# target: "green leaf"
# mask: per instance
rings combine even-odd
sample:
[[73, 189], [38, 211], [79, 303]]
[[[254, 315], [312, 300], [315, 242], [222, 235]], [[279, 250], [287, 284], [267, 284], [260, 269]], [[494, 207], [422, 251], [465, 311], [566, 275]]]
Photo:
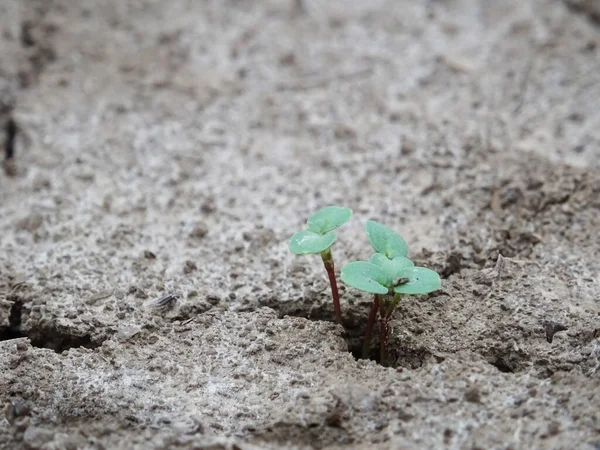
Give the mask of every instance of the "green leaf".
[[371, 263], [377, 265], [381, 269], [385, 276], [385, 280], [382, 284], [386, 286], [393, 287], [393, 281], [398, 278], [398, 272], [405, 268], [414, 266], [414, 263], [409, 259], [405, 257], [398, 257], [393, 259], [389, 259], [384, 255], [380, 253], [376, 253], [371, 256], [370, 261]]
[[401, 279], [404, 278], [408, 279], [408, 282], [395, 287], [394, 292], [401, 294], [425, 294], [437, 290], [441, 288], [441, 280], [437, 272], [423, 267], [408, 267], [399, 271], [397, 278]]
[[305, 230], [297, 233], [292, 236], [289, 242], [289, 250], [298, 255], [319, 253], [330, 247], [336, 241], [336, 236], [334, 232], [330, 232], [323, 235], [318, 234], [309, 230]]
[[389, 259], [393, 259], [402, 256], [406, 256], [408, 252], [408, 247], [404, 239], [391, 229], [373, 220], [369, 220], [366, 224], [366, 230], [367, 236], [371, 244], [378, 253], [381, 253]]
[[353, 211], [348, 208], [336, 206], [327, 206], [314, 213], [307, 221], [307, 226], [309, 230], [320, 234], [324, 234], [339, 227], [348, 221], [352, 215]]
[[413, 267], [414, 263], [406, 257], [397, 257], [393, 259], [389, 259], [384, 255], [380, 253], [374, 253], [370, 258], [369, 262], [378, 266], [385, 272], [396, 272], [407, 267]]
[[363, 291], [375, 294], [388, 294], [388, 288], [381, 284], [379, 281], [386, 277], [379, 268], [379, 267], [368, 262], [360, 261], [347, 263], [342, 269], [341, 274], [342, 281], [348, 285]]
[[380, 266], [382, 265], [389, 260], [386, 256], [380, 253], [374, 253], [369, 260], [369, 262], [375, 265]]

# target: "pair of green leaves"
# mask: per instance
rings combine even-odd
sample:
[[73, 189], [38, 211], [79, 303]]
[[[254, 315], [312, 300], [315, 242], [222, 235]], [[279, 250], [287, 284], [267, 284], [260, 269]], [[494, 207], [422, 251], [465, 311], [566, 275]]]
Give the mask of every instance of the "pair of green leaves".
[[299, 232], [293, 235], [289, 243], [289, 247], [292, 252], [299, 255], [320, 253], [330, 248], [337, 238], [336, 234], [332, 231], [345, 223], [351, 218], [353, 211], [349, 208], [334, 206], [328, 206], [318, 211], [307, 220], [307, 230]]
[[407, 258], [408, 247], [403, 238], [389, 228], [373, 220], [369, 220], [366, 225], [366, 231], [368, 239], [377, 253], [373, 254], [369, 262], [363, 261], [352, 262], [345, 265], [342, 270], [341, 277], [345, 283], [360, 290], [375, 294], [385, 295], [391, 292], [402, 294], [425, 294], [441, 288], [441, 279], [435, 271], [422, 267], [416, 267], [411, 260]]
[[[408, 246], [402, 237], [391, 229], [373, 220], [369, 220], [366, 225], [366, 233], [369, 240], [376, 252], [368, 262], [364, 261], [351, 262], [344, 266], [341, 273], [342, 280], [347, 284], [358, 289], [371, 293], [384, 295], [392, 292], [400, 294], [425, 294], [441, 288], [441, 281], [439, 276], [435, 271], [422, 267], [416, 267], [411, 260], [407, 258]], [[320, 253], [330, 248], [338, 236], [332, 231], [347, 222], [351, 218], [353, 211], [348, 208], [336, 206], [328, 206], [318, 211], [307, 220], [307, 229], [293, 235], [289, 243], [289, 247], [292, 252], [299, 255]]]

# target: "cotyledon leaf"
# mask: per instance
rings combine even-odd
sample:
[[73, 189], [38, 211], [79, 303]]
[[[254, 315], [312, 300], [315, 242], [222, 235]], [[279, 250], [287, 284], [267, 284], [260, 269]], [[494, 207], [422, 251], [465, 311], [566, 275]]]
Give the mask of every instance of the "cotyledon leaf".
[[407, 267], [413, 267], [414, 263], [410, 259], [406, 257], [397, 257], [393, 259], [389, 259], [383, 255], [379, 253], [375, 253], [370, 258], [369, 262], [376, 265], [381, 268], [385, 272], [395, 272], [399, 270], [403, 269]]
[[369, 220], [366, 224], [366, 233], [370, 243], [377, 252], [383, 254], [389, 259], [393, 259], [397, 257], [406, 256], [408, 252], [408, 246], [401, 236], [391, 229], [373, 220]]
[[371, 258], [370, 261], [381, 269], [385, 276], [384, 286], [393, 287], [393, 280], [398, 278], [401, 270], [408, 267], [413, 267], [414, 263], [409, 259], [405, 257], [397, 257], [393, 259], [389, 259], [383, 255], [376, 252]]
[[401, 294], [425, 294], [437, 290], [441, 288], [441, 280], [438, 273], [430, 269], [422, 267], [407, 267], [397, 272], [397, 279], [409, 280], [395, 287], [393, 292]]
[[307, 226], [309, 230], [320, 234], [324, 234], [337, 228], [347, 222], [351, 217], [353, 212], [350, 208], [335, 206], [327, 206], [314, 213], [307, 221]]
[[364, 261], [349, 262], [342, 268], [341, 275], [342, 281], [348, 285], [363, 291], [375, 294], [387, 294], [389, 290], [380, 282], [385, 276], [378, 266]]
[[380, 266], [389, 260], [386, 256], [380, 253], [375, 253], [370, 257], [369, 262], [375, 265]]
[[289, 250], [298, 255], [319, 253], [330, 247], [335, 242], [336, 238], [335, 233], [331, 232], [321, 235], [310, 230], [306, 230], [297, 233], [292, 236], [289, 242]]

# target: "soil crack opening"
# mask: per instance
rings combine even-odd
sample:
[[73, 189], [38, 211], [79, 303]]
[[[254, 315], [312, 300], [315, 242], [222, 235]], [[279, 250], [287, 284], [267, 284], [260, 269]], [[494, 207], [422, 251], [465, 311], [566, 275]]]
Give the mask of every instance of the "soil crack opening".
[[33, 347], [53, 349], [56, 353], [61, 353], [66, 350], [82, 347], [90, 349], [94, 349], [102, 345], [103, 340], [99, 339], [93, 339], [89, 333], [86, 334], [76, 333], [72, 330], [66, 329], [62, 329], [56, 324], [45, 324], [32, 327], [28, 329], [23, 329], [22, 322], [23, 303], [20, 299], [12, 303], [9, 316], [8, 325], [0, 326], [0, 341], [12, 340], [22, 338], [29, 338]]

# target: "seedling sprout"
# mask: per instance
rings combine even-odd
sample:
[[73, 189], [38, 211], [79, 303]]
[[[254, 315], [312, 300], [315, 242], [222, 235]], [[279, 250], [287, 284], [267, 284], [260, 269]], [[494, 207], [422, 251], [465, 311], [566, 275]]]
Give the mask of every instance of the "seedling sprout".
[[[418, 267], [407, 257], [408, 247], [404, 239], [391, 229], [373, 220], [369, 220], [366, 225], [366, 232], [368, 239], [375, 251], [368, 261], [357, 261], [346, 264], [341, 271], [341, 278], [347, 285], [372, 294], [374, 298], [365, 329], [365, 336], [362, 352], [363, 359], [369, 356], [373, 330], [379, 314], [380, 336], [380, 363], [387, 365], [387, 342], [389, 335], [389, 321], [401, 299], [402, 295], [416, 295], [429, 293], [441, 288], [441, 279], [435, 271], [424, 267]], [[338, 323], [342, 323], [341, 309], [331, 247], [336, 240], [334, 230], [348, 221], [352, 215], [352, 209], [335, 206], [328, 206], [318, 211], [307, 220], [307, 229], [293, 235], [289, 242], [289, 249], [296, 254], [320, 254], [329, 278], [333, 300], [335, 318]]]
[[327, 272], [331, 287], [335, 318], [338, 323], [342, 324], [342, 316], [338, 289], [334, 269], [334, 263], [331, 248], [337, 237], [333, 230], [339, 227], [348, 221], [352, 215], [352, 210], [348, 208], [336, 206], [327, 206], [314, 213], [307, 221], [307, 227], [308, 229], [297, 233], [292, 236], [289, 242], [289, 247], [292, 252], [299, 255], [314, 254], [320, 254]]
[[389, 321], [403, 294], [411, 295], [426, 294], [441, 288], [441, 279], [435, 271], [422, 267], [416, 267], [412, 261], [406, 257], [408, 250], [407, 244], [399, 235], [389, 228], [371, 219], [366, 225], [367, 236], [376, 253], [372, 255], [368, 262], [362, 261], [350, 262], [343, 267], [341, 274], [342, 281], [350, 286], [375, 295], [365, 330], [365, 338], [363, 346], [363, 359], [368, 357], [373, 329], [378, 312], [380, 317], [380, 359], [382, 364], [386, 365], [387, 355], [387, 341], [389, 333]]

